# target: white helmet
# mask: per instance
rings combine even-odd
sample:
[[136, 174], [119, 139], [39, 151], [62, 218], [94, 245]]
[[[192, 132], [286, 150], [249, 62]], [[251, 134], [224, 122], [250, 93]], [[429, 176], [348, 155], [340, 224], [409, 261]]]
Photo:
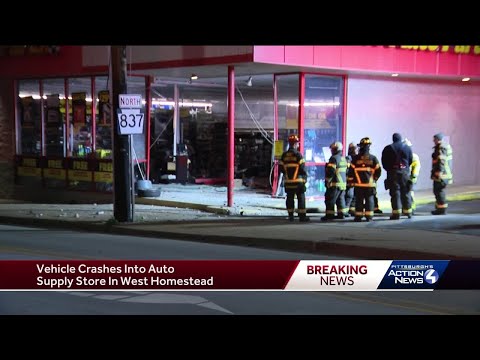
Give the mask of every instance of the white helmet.
[[407, 138], [406, 139], [405, 137], [404, 142], [407, 146], [412, 146], [412, 145], [411, 141]]

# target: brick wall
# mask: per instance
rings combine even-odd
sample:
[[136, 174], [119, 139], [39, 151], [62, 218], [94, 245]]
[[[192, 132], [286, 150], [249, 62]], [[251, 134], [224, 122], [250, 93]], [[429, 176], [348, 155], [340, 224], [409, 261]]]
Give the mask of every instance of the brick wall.
[[11, 198], [13, 197], [14, 185], [14, 168], [13, 160], [15, 152], [14, 135], [14, 114], [12, 92], [13, 82], [10, 80], [0, 79], [0, 199]]

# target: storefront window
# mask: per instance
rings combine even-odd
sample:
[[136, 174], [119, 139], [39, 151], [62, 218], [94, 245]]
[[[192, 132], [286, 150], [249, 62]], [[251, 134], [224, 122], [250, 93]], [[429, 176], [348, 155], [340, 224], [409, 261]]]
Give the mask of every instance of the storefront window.
[[84, 78], [72, 78], [68, 80], [69, 86], [69, 94], [68, 98], [69, 104], [70, 134], [70, 147], [72, 150], [72, 157], [86, 157], [92, 153], [92, 129], [91, 108], [92, 104], [91, 83], [91, 79], [89, 76]]
[[343, 116], [342, 112], [343, 92], [343, 79], [340, 77], [331, 77], [315, 75], [305, 75], [305, 82], [304, 119], [304, 138], [305, 160], [316, 164], [328, 162], [330, 155], [329, 145], [336, 141], [342, 141], [343, 127]]
[[273, 163], [272, 153], [274, 141], [273, 129], [274, 129], [273, 75], [259, 75], [255, 76], [240, 76], [235, 79], [236, 88], [235, 101], [235, 178], [241, 178], [243, 185], [271, 190], [271, 179]]
[[155, 182], [160, 182], [163, 178], [168, 178], [169, 172], [174, 172], [168, 169], [168, 163], [173, 161], [174, 133], [174, 84], [156, 84], [151, 87], [151, 99], [152, 103], [151, 112], [150, 147], [150, 179]]
[[66, 163], [64, 158], [65, 154], [65, 136], [66, 132], [65, 117], [65, 81], [62, 77], [61, 79], [47, 79], [42, 81], [45, 129], [45, 142], [44, 140], [46, 158], [44, 160], [43, 171], [44, 185], [50, 188], [64, 188], [66, 185]]
[[69, 128], [70, 126], [69, 137], [71, 153], [72, 157], [68, 159], [68, 188], [74, 190], [91, 191], [93, 188], [93, 176], [92, 170], [93, 164], [91, 160], [89, 161], [93, 156], [92, 121], [92, 104], [91, 81], [90, 77], [72, 78], [68, 79]]
[[291, 74], [289, 75], [276, 75], [278, 114], [278, 140], [283, 142], [284, 151], [288, 149], [288, 136], [293, 133], [298, 134], [298, 119], [299, 97], [299, 74]]
[[96, 147], [96, 157], [100, 159], [112, 159], [112, 149], [113, 151], [112, 137], [113, 131], [112, 127], [113, 113], [112, 115], [111, 101], [109, 91], [108, 77], [106, 76], [95, 78], [96, 104]]
[[[190, 160], [190, 175], [196, 178], [225, 178], [227, 167], [227, 120], [228, 116], [227, 105], [227, 92], [225, 87], [179, 86], [179, 100], [180, 132], [179, 143], [182, 145]], [[181, 152], [181, 145], [178, 152]]]
[[41, 110], [40, 85], [38, 80], [20, 80], [18, 83], [18, 105], [17, 109], [18, 119], [17, 123], [18, 137], [18, 142], [17, 147], [19, 155], [29, 155], [40, 156], [42, 152], [42, 128], [41, 123], [42, 117]]
[[332, 77], [306, 74], [305, 79], [304, 120], [304, 155], [307, 166], [309, 179], [306, 196], [313, 196], [324, 195], [325, 189], [324, 180], [325, 170], [324, 165], [329, 159], [331, 155], [329, 147], [331, 143], [338, 141], [342, 141], [342, 137], [344, 124], [343, 117], [343, 79], [340, 77]]
[[65, 103], [64, 78], [61, 79], [49, 79], [43, 80], [44, 115], [45, 119], [45, 153], [47, 157], [55, 156], [58, 157], [65, 157]]

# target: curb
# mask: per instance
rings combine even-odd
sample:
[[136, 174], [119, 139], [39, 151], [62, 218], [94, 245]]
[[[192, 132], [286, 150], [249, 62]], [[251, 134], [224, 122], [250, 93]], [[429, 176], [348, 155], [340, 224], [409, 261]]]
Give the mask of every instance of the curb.
[[[239, 215], [243, 216], [254, 215], [263, 215], [264, 211], [258, 209], [266, 209], [280, 211], [286, 209], [282, 206], [255, 206], [250, 208], [236, 207], [216, 206], [185, 202], [178, 201], [162, 200], [154, 198], [147, 198], [135, 197], [135, 203], [143, 205], [151, 205], [198, 210], [221, 215]], [[474, 191], [470, 192], [448, 195], [447, 194], [447, 201], [468, 201], [480, 199], [480, 192]], [[416, 205], [422, 205], [433, 204], [436, 200], [428, 198], [420, 198], [416, 200]], [[324, 207], [307, 207], [307, 213], [321, 213], [325, 212]], [[390, 200], [383, 200], [378, 203], [381, 209], [388, 209], [390, 206]], [[287, 215], [277, 214], [272, 215], [270, 213], [265, 216], [285, 216]]]
[[479, 260], [475, 257], [461, 256], [437, 253], [423, 252], [410, 250], [360, 246], [358, 245], [340, 244], [332, 242], [317, 242], [306, 240], [272, 239], [271, 238], [231, 237], [227, 239], [222, 235], [211, 235], [187, 234], [165, 231], [156, 231], [131, 228], [139, 224], [117, 224], [102, 222], [77, 222], [48, 219], [34, 219], [0, 216], [0, 223], [11, 225], [34, 226], [50, 228], [56, 228], [89, 232], [99, 232], [109, 234], [139, 236], [155, 238], [162, 237], [177, 240], [196, 242], [259, 248], [273, 250], [299, 252], [315, 254], [367, 259], [371, 260], [390, 259], [435, 260]]

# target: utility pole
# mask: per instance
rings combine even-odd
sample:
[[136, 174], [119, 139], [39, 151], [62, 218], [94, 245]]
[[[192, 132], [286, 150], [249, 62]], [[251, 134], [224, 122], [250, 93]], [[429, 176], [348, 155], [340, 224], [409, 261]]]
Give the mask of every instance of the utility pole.
[[133, 179], [133, 174], [131, 160], [131, 142], [130, 135], [121, 135], [118, 124], [118, 118], [117, 114], [120, 108], [119, 99], [119, 94], [127, 94], [127, 65], [126, 46], [111, 46], [112, 91], [113, 119], [114, 128], [113, 131], [113, 143], [114, 195], [114, 216], [117, 221], [122, 222], [133, 222], [134, 206]]

